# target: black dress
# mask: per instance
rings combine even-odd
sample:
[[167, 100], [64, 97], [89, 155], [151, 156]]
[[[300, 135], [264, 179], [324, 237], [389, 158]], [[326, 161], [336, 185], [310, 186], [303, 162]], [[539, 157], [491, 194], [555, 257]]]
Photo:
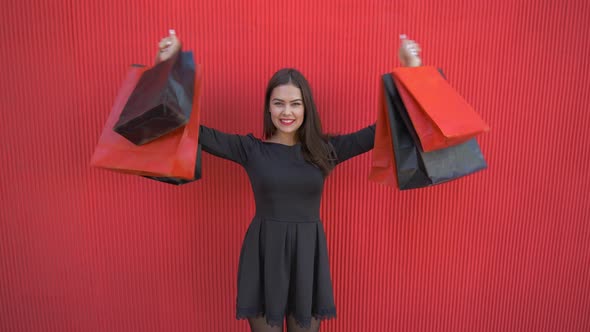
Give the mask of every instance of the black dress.
[[[300, 326], [309, 327], [312, 318], [327, 319], [336, 317], [325, 234], [322, 223], [319, 218], [321, 197], [325, 178], [320, 169], [304, 160], [300, 143], [291, 146], [261, 141], [251, 134], [245, 135], [227, 134], [201, 125], [199, 141], [206, 152], [238, 163], [244, 167], [249, 177], [255, 197], [256, 213], [246, 232], [239, 259], [236, 319], [265, 316], [269, 325], [281, 325], [285, 315], [293, 315]], [[351, 134], [336, 136], [331, 139], [339, 163], [373, 149], [375, 124]]]

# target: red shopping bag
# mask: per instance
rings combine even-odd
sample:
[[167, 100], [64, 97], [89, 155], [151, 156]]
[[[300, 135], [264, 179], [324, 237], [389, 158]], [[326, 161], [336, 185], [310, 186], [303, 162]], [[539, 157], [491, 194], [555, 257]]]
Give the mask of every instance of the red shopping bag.
[[136, 65], [130, 67], [122, 84], [95, 150], [91, 160], [91, 166], [108, 169], [114, 171], [152, 177], [167, 177], [190, 180], [194, 179], [197, 160], [198, 142], [200, 119], [201, 67], [195, 63], [195, 80], [192, 111], [189, 121], [186, 125], [155, 140], [140, 146], [134, 144], [114, 131], [113, 127], [119, 118], [120, 114], [144, 71], [149, 68]]
[[396, 86], [405, 105], [412, 105], [408, 109], [408, 114], [416, 132], [423, 151], [428, 152], [456, 145], [465, 142], [483, 132], [488, 131], [489, 127], [474, 110], [443, 77], [435, 67], [421, 66], [423, 67], [400, 67], [393, 70]]
[[369, 180], [375, 182], [396, 187], [397, 185], [397, 175], [395, 159], [391, 133], [391, 129], [389, 120], [387, 106], [385, 103], [385, 99], [384, 90], [381, 83], [378, 114], [377, 117], [374, 144], [372, 156], [371, 168], [369, 176]]

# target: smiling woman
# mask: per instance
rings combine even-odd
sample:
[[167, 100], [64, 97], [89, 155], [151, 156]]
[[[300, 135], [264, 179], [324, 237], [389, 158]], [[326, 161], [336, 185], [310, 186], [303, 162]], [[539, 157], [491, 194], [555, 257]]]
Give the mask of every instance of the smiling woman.
[[295, 134], [303, 122], [304, 116], [304, 108], [300, 90], [299, 88], [292, 84], [285, 84], [277, 87], [273, 89], [269, 104], [270, 111], [272, 122], [276, 129], [274, 136], [268, 141], [291, 145], [295, 144]]
[[323, 133], [320, 119], [314, 101], [309, 83], [299, 71], [291, 68], [278, 70], [269, 81], [266, 91], [263, 131], [266, 141], [287, 145], [293, 145], [297, 143], [301, 143], [303, 156], [305, 160], [320, 168], [327, 176], [334, 166], [334, 162], [336, 158], [334, 149], [330, 146], [329, 137]]
[[[264, 136], [262, 140], [250, 135], [229, 134], [204, 126], [200, 127], [199, 142], [205, 152], [233, 161], [243, 166], [250, 179], [255, 199], [256, 213], [244, 237], [238, 265], [238, 291], [236, 307], [236, 318], [248, 320], [252, 332], [280, 332], [286, 316], [288, 332], [313, 332], [319, 330], [321, 320], [336, 317], [325, 232], [320, 217], [320, 205], [325, 179], [333, 168], [340, 163], [372, 149], [375, 135], [375, 124], [348, 135], [331, 136], [324, 134], [309, 84], [300, 72], [290, 67], [276, 72], [270, 80], [266, 89], [263, 126]], [[180, 51], [180, 41], [173, 35], [161, 41], [158, 61], [162, 61]], [[417, 57], [407, 48], [399, 53], [403, 64], [410, 57]]]

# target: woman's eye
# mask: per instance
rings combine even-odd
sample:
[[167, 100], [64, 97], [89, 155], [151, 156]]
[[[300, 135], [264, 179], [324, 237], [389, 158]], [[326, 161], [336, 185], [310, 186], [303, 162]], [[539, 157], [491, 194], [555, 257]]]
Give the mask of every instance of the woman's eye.
[[295, 106], [299, 106], [302, 104], [300, 103], [294, 103], [291, 105]]

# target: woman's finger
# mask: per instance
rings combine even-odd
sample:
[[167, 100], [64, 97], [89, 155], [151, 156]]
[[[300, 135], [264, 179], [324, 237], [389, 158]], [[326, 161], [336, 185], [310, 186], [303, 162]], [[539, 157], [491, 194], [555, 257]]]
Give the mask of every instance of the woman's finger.
[[413, 55], [417, 55], [421, 50], [418, 44], [413, 41], [408, 41], [405, 46], [404, 46], [409, 53]]
[[169, 37], [166, 37], [161, 40], [159, 44], [159, 48], [161, 49], [169, 47], [172, 45], [173, 45], [173, 39]]
[[413, 41], [407, 41], [404, 46], [407, 48], [415, 48], [417, 44]]
[[168, 42], [166, 38], [163, 38], [159, 43], [158, 45], [160, 49], [165, 48], [167, 46]]

